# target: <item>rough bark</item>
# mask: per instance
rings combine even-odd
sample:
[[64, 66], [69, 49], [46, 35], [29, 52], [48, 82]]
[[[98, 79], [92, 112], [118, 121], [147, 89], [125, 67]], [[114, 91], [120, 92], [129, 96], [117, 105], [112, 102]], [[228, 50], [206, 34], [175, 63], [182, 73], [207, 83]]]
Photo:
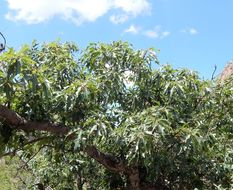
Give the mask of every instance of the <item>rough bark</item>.
[[135, 168], [131, 168], [128, 172], [127, 170], [128, 177], [128, 181], [129, 187], [127, 187], [131, 190], [141, 190], [140, 183], [139, 171], [137, 167], [133, 167]]
[[19, 115], [15, 112], [2, 105], [0, 105], [0, 117], [2, 120], [4, 122], [11, 126], [14, 130], [15, 129], [26, 131], [44, 131], [49, 132], [55, 134], [59, 134], [64, 135], [68, 133], [69, 132], [69, 128], [60, 124], [56, 124], [49, 122], [40, 122], [28, 121]]
[[15, 112], [2, 105], [0, 105], [0, 118], [2, 118], [2, 120], [13, 127], [18, 127], [16, 126], [22, 125], [27, 121]]
[[85, 151], [90, 157], [94, 159], [98, 162], [104, 166], [108, 169], [114, 172], [125, 172], [127, 169], [126, 165], [120, 160], [119, 160], [115, 157], [111, 155], [104, 153], [103, 153], [96, 148], [97, 147], [91, 146], [87, 146], [85, 149]]

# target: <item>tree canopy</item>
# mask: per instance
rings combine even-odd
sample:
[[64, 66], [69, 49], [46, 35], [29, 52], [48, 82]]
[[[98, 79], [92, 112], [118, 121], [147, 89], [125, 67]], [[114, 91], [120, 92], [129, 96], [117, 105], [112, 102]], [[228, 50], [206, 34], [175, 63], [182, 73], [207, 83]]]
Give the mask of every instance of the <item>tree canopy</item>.
[[31, 171], [34, 177], [28, 187], [33, 189], [35, 183], [40, 190], [48, 186], [57, 190], [63, 189], [68, 190], [102, 189], [111, 190], [116, 189], [147, 190], [229, 189], [233, 188], [233, 93], [232, 76], [222, 83], [201, 79], [198, 74], [187, 69], [175, 69], [168, 65], [160, 65], [156, 53], [153, 49], [143, 50], [136, 50], [128, 43], [119, 41], [110, 44], [92, 43], [85, 49], [80, 51], [74, 43], [54, 42], [40, 45], [35, 42], [30, 46], [25, 44], [18, 52], [11, 48], [0, 55], [0, 156], [17, 156], [24, 161], [26, 169]]

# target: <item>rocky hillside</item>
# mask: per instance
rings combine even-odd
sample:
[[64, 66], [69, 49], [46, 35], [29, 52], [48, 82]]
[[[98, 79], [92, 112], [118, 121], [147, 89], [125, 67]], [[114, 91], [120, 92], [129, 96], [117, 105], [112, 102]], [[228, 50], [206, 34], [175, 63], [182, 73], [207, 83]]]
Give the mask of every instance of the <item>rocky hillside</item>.
[[233, 74], [233, 60], [231, 61], [226, 65], [224, 69], [220, 75], [219, 80], [220, 78], [221, 83], [222, 82], [228, 78]]

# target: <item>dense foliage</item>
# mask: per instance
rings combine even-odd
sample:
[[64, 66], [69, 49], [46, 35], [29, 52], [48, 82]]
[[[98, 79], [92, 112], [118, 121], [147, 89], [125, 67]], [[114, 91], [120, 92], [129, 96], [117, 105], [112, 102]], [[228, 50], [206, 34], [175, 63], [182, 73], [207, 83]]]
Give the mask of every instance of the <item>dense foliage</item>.
[[[1, 155], [18, 155], [25, 163], [25, 167], [33, 173], [35, 179], [33, 183], [50, 187], [57, 190], [62, 189], [110, 189], [170, 189], [233, 189], [233, 86], [230, 77], [223, 85], [215, 81], [209, 81], [200, 79], [197, 73], [184, 69], [174, 69], [170, 66], [161, 66], [153, 49], [143, 50], [135, 50], [128, 43], [116, 42], [109, 44], [90, 44], [84, 51], [79, 51], [75, 44], [67, 43], [52, 42], [41, 46], [35, 43], [31, 46], [25, 46], [19, 51], [10, 49], [0, 56], [0, 103], [3, 108], [13, 111], [25, 119], [39, 125], [43, 123], [58, 123], [70, 130], [59, 135], [53, 131], [37, 129], [36, 125], [27, 125], [28, 129], [23, 128], [23, 123], [14, 125], [4, 117], [4, 113], [0, 109]], [[34, 188], [33, 184], [29, 184], [29, 188]]]

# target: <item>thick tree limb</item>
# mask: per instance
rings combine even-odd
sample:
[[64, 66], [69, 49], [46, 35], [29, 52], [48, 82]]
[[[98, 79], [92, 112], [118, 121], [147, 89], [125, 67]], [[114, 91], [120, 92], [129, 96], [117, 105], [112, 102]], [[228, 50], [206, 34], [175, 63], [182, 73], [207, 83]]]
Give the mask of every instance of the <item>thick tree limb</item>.
[[10, 125], [13, 126], [18, 127], [16, 126], [23, 125], [26, 121], [26, 120], [13, 111], [12, 111], [6, 107], [2, 105], [0, 105], [0, 118], [2, 118], [4, 122], [5, 122]]
[[129, 168], [129, 170], [127, 172], [128, 176], [129, 186], [128, 188], [131, 190], [141, 190], [140, 179], [139, 171], [137, 167], [131, 167], [133, 168]]
[[69, 132], [69, 128], [60, 124], [56, 124], [48, 122], [27, 122], [22, 125], [19, 125], [18, 124], [17, 129], [20, 129], [26, 131], [44, 131], [49, 132], [54, 134], [58, 134], [65, 135]]
[[[138, 167], [130, 167], [123, 163], [123, 161], [116, 159], [117, 158], [113, 156], [105, 153], [103, 153], [93, 146], [89, 146], [85, 148], [85, 153], [86, 151], [87, 155], [94, 159], [104, 166], [106, 168], [111, 171], [119, 173], [123, 173], [127, 176], [128, 176], [129, 185], [128, 189], [131, 190], [141, 190], [142, 188], [140, 182], [140, 177]], [[149, 189], [152, 190], [151, 188], [144, 188], [145, 190]]]
[[[49, 132], [55, 134], [59, 134], [64, 135], [68, 134], [69, 130], [69, 128], [61, 125], [48, 122], [38, 122], [28, 121], [19, 115], [15, 112], [2, 105], [0, 105], [0, 117], [2, 120], [13, 128], [17, 130], [30, 131], [44, 131]], [[118, 160], [113, 156], [100, 152], [96, 147], [92, 146], [87, 146], [84, 150], [87, 154], [89, 156], [94, 159], [100, 163], [108, 169], [112, 171], [119, 172], [125, 172], [126, 168], [124, 164]]]
[[[48, 122], [38, 122], [28, 121], [24, 118], [19, 115], [15, 112], [2, 105], [0, 105], [0, 119], [7, 124], [13, 128], [13, 129], [27, 131], [44, 131], [49, 132], [54, 134], [67, 135], [69, 131], [69, 128], [65, 126]], [[130, 167], [123, 163], [123, 161], [118, 159], [115, 157], [111, 155], [104, 153], [100, 151], [94, 146], [87, 146], [84, 148], [84, 152], [90, 157], [94, 159], [102, 165], [107, 169], [114, 172], [120, 173], [124, 173], [128, 178], [130, 186], [129, 189], [138, 190], [140, 190], [140, 179], [139, 172], [137, 167]]]
[[117, 159], [113, 156], [105, 153], [103, 153], [96, 148], [97, 147], [91, 146], [87, 146], [84, 151], [88, 154], [87, 155], [94, 159], [104, 166], [108, 169], [115, 172], [125, 172], [127, 169], [126, 165], [121, 161]]
[[2, 105], [0, 105], [0, 117], [3, 121], [4, 122], [11, 126], [12, 128], [21, 130], [26, 131], [44, 131], [56, 134], [66, 135], [69, 131], [69, 128], [65, 126], [48, 122], [38, 122], [28, 121], [19, 115], [15, 112]]

